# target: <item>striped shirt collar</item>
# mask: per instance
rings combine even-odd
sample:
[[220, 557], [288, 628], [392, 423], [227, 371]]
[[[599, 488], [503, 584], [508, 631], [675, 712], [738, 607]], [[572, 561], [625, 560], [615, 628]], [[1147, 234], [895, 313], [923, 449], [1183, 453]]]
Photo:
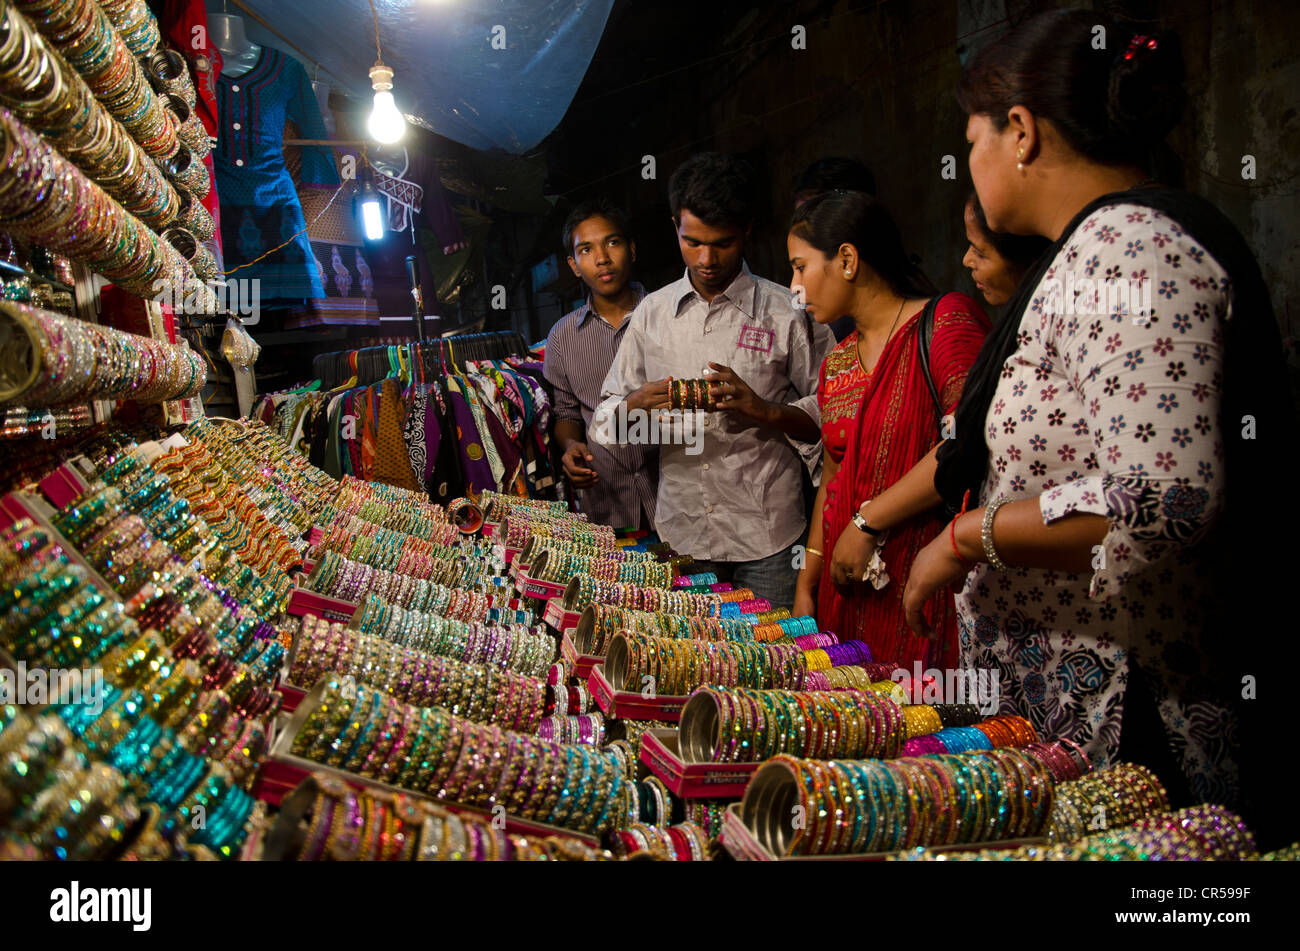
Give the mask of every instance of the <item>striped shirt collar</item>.
[[[591, 293], [588, 292], [583, 305], [578, 309], [575, 319], [576, 324], [580, 326], [584, 324], [588, 318], [593, 316], [599, 319], [603, 320], [593, 306]], [[634, 290], [636, 297], [634, 306], [639, 305], [646, 293], [644, 286], [637, 282], [630, 282], [629, 286]], [[625, 318], [623, 325], [627, 324]]]
[[[753, 318], [756, 311], [756, 300], [758, 285], [746, 263], [742, 261], [742, 268], [727, 288], [717, 296], [732, 303], [748, 317]], [[690, 280], [689, 269], [683, 275], [674, 285], [671, 299], [675, 305], [674, 316], [680, 316], [685, 301], [693, 296], [700, 300], [704, 300], [695, 289]]]

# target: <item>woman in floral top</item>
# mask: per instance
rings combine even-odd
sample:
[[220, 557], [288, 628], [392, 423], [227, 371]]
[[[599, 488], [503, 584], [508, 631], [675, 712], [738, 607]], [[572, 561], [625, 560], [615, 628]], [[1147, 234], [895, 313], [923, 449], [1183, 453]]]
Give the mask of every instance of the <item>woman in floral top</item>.
[[1100, 765], [1120, 760], [1142, 761], [1160, 776], [1175, 803], [1210, 801], [1247, 807], [1237, 793], [1249, 783], [1257, 818], [1263, 801], [1239, 722], [1243, 676], [1257, 659], [1241, 646], [1223, 651], [1224, 601], [1241, 593], [1229, 588], [1223, 534], [1246, 506], [1260, 458], [1241, 430], [1246, 413], [1269, 413], [1283, 389], [1277, 328], [1254, 260], [1227, 219], [1198, 198], [1150, 184], [1148, 159], [1181, 111], [1181, 61], [1174, 37], [1131, 36], [1109, 24], [1110, 51], [1093, 46], [1096, 13], [1054, 12], [1035, 18], [982, 51], [964, 74], [959, 97], [967, 111], [971, 174], [992, 229], [1048, 237], [1056, 243], [1025, 278], [969, 375], [953, 441], [941, 448], [935, 485], [950, 503], [973, 505], [917, 556], [904, 599], [914, 629], [926, 630], [919, 605], [943, 584], [963, 584], [957, 603], [965, 662], [999, 671], [1002, 707], [1028, 717], [1043, 737], [1073, 739]]

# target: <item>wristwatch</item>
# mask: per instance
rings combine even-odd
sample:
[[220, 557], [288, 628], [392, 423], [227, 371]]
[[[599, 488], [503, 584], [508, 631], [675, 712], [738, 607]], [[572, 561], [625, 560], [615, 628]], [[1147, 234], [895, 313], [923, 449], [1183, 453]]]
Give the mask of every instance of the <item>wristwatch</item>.
[[855, 511], [852, 517], [852, 524], [861, 531], [872, 536], [878, 536], [882, 534], [882, 530], [875, 529], [870, 526], [860, 512], [861, 506], [858, 511]]

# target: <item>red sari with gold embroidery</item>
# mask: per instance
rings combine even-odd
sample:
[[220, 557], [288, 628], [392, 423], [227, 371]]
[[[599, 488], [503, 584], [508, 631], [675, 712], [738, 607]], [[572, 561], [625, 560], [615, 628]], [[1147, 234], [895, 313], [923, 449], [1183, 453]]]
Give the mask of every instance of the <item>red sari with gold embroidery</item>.
[[[932, 449], [940, 439], [934, 402], [924, 378], [917, 352], [918, 309], [890, 339], [871, 374], [863, 370], [858, 357], [856, 332], [842, 341], [823, 363], [818, 391], [824, 445], [841, 467], [827, 486], [823, 522], [823, 547], [828, 562], [841, 532], [847, 529], [858, 506], [892, 485]], [[940, 509], [891, 530], [881, 552], [891, 580], [882, 591], [858, 582], [847, 595], [831, 582], [829, 569], [823, 570], [818, 595], [819, 626], [846, 639], [866, 640], [877, 662], [894, 662], [910, 670], [914, 661], [942, 669], [956, 666], [958, 650], [953, 594], [946, 590], [932, 598], [925, 611], [941, 636], [935, 642], [912, 634], [905, 621], [901, 595], [915, 554], [947, 525]], [[935, 313], [930, 356], [931, 373], [946, 415], [954, 412], [968, 371], [991, 325], [976, 301], [961, 293], [948, 293], [940, 300]]]

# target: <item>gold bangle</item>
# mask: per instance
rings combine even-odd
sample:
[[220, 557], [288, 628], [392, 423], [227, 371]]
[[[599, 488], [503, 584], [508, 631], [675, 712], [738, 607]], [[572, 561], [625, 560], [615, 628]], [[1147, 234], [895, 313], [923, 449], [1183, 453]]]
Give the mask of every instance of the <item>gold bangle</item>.
[[824, 553], [817, 549], [813, 548], [809, 546], [805, 546], [805, 554], [815, 555], [824, 560]]

